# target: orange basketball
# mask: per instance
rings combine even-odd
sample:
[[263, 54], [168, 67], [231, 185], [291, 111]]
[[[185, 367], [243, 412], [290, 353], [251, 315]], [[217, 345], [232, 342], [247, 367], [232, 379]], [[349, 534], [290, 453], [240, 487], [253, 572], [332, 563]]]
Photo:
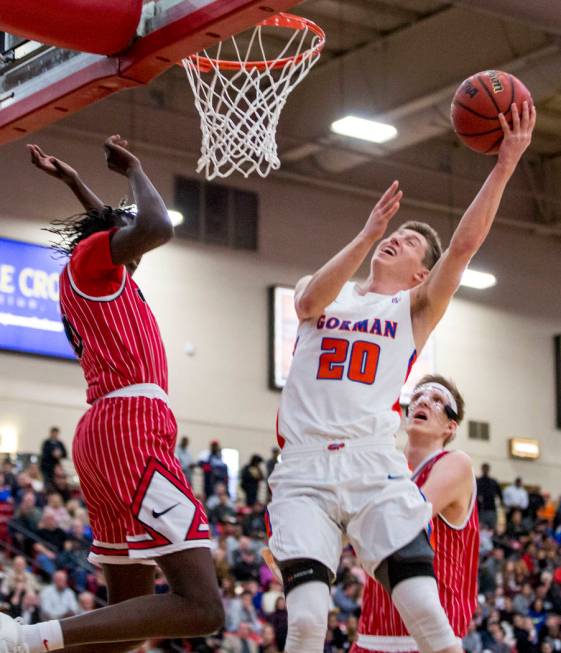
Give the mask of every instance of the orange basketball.
[[502, 71], [488, 70], [473, 75], [460, 84], [454, 95], [451, 108], [451, 119], [454, 130], [462, 142], [474, 151], [486, 154], [496, 154], [504, 137], [497, 114], [502, 113], [512, 127], [511, 104], [516, 103], [521, 114], [523, 101], [527, 100], [530, 106], [533, 102], [530, 92], [522, 82], [514, 76]]

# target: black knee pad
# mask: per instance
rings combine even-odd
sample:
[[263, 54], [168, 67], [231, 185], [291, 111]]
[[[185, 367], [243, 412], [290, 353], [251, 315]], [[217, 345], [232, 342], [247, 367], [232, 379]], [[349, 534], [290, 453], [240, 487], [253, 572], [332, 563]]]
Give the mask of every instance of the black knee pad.
[[324, 582], [329, 588], [333, 580], [333, 573], [322, 563], [312, 559], [296, 559], [278, 563], [282, 574], [285, 596], [293, 589], [307, 582], [316, 581]]
[[411, 542], [392, 554], [379, 565], [375, 572], [375, 578], [390, 594], [398, 583], [409, 578], [424, 576], [435, 577], [433, 564], [434, 552], [431, 546], [426, 532], [422, 531]]

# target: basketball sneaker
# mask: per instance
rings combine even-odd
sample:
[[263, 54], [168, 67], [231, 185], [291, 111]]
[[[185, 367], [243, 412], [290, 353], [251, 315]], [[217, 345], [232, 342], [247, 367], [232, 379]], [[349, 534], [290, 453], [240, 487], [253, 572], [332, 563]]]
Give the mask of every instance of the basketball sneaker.
[[29, 653], [29, 649], [28, 645], [23, 643], [22, 638], [22, 629], [20, 624], [14, 619], [6, 614], [0, 613], [0, 653]]

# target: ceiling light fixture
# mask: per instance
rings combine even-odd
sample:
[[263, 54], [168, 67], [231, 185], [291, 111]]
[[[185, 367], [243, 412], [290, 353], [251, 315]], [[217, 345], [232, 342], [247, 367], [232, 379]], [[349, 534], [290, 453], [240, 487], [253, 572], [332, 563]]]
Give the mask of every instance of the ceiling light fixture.
[[173, 226], [175, 227], [183, 223], [184, 221], [184, 217], [182, 213], [178, 211], [174, 210], [168, 210], [168, 214]]
[[393, 139], [397, 136], [398, 132], [394, 126], [380, 122], [349, 115], [332, 123], [331, 130], [338, 134], [375, 143], [383, 143]]
[[470, 269], [466, 269], [463, 274], [460, 285], [471, 288], [482, 290], [495, 286], [497, 282], [496, 278], [493, 274]]

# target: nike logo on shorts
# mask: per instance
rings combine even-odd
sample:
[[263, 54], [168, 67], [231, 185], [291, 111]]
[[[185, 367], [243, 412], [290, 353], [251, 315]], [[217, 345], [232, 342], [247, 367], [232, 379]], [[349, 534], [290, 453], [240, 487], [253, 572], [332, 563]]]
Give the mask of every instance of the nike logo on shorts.
[[162, 511], [158, 512], [154, 509], [152, 510], [152, 514], [153, 518], [158, 518], [166, 514], [179, 505], [179, 503], [177, 503], [173, 505]]
[[389, 479], [387, 480], [395, 480], [404, 478], [404, 476], [402, 475], [396, 475], [388, 474], [387, 478]]

